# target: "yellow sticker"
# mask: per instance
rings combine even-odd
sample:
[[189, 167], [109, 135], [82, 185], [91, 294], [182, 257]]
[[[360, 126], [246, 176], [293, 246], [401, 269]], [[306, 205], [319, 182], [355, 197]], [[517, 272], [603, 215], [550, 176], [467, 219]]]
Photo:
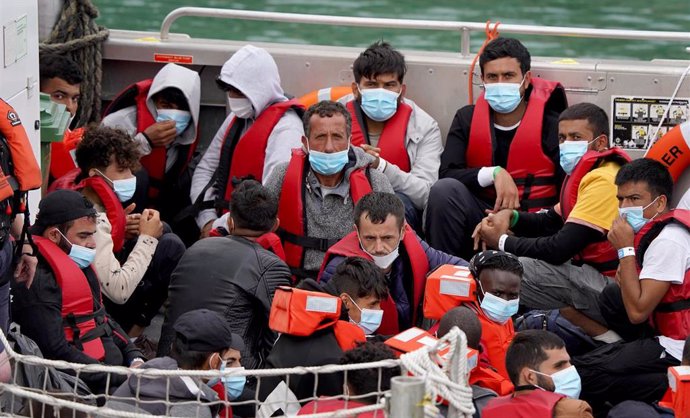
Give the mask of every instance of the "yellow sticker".
[[579, 64], [576, 60], [569, 58], [566, 58], [558, 60], [551, 62], [554, 64], [576, 65]]
[[153, 37], [145, 37], [141, 38], [135, 39], [136, 42], [159, 42], [161, 41], [157, 38]]

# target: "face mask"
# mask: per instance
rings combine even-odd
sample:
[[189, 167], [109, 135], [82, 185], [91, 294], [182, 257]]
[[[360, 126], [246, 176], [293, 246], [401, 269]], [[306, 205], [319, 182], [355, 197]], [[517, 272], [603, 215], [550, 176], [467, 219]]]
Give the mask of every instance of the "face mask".
[[499, 113], [509, 113], [516, 109], [522, 99], [520, 92], [520, 88], [524, 82], [524, 76], [521, 83], [494, 83], [484, 84], [485, 92], [484, 98], [485, 98], [493, 110]]
[[309, 161], [312, 169], [318, 173], [324, 175], [332, 175], [338, 173], [344, 168], [348, 161], [349, 141], [348, 142], [348, 147], [342, 151], [331, 153], [308, 150], [309, 156]]
[[125, 202], [132, 198], [136, 190], [137, 178], [134, 176], [128, 179], [116, 180], [112, 180], [103, 174], [100, 170], [96, 170], [99, 174], [113, 185], [113, 190], [118, 197], [121, 202]]
[[[510, 318], [518, 312], [519, 304], [519, 298], [514, 299], [509, 301], [498, 297], [490, 293], [486, 292], [482, 289], [484, 296], [481, 302], [480, 307], [487, 317], [496, 322], [502, 324], [506, 323]], [[479, 282], [480, 286], [481, 289], [481, 282]]]
[[252, 104], [250, 100], [246, 98], [228, 98], [228, 101], [230, 109], [238, 118], [245, 119], [252, 118], [254, 115], [254, 110]]
[[658, 215], [655, 214], [651, 219], [644, 218], [643, 212], [656, 201], [659, 197], [656, 198], [645, 207], [639, 206], [627, 207], [623, 208], [619, 208], [619, 212], [620, 216], [623, 216], [630, 225], [635, 233], [639, 232], [646, 223], [653, 219]]
[[156, 122], [162, 122], [170, 120], [175, 121], [176, 125], [176, 129], [177, 135], [180, 135], [188, 126], [191, 119], [191, 113], [187, 111], [175, 109], [157, 109], [157, 113]]
[[361, 108], [368, 117], [375, 121], [382, 122], [387, 120], [393, 116], [397, 110], [398, 100], [400, 93], [396, 93], [383, 88], [377, 88], [375, 89], [369, 89], [359, 90], [361, 97]]
[[[364, 252], [372, 258], [374, 262], [378, 267], [382, 269], [386, 269], [398, 258], [399, 254], [399, 250], [400, 240], [397, 246], [388, 254], [383, 256], [375, 255], [367, 251], [362, 244], [358, 233], [358, 239], [360, 243], [360, 246]], [[402, 240], [402, 234], [401, 237]]]
[[[363, 330], [366, 335], [372, 335], [379, 327], [381, 323], [383, 315], [383, 310], [363, 309], [359, 307], [349, 295], [348, 296], [356, 308], [360, 310], [360, 322], [356, 324]], [[356, 323], [352, 320], [351, 318], [351, 322]]]
[[96, 251], [97, 250], [86, 247], [74, 244], [70, 242], [62, 232], [58, 228], [58, 231], [63, 238], [70, 244], [71, 248], [70, 247], [69, 257], [82, 269], [86, 268], [91, 265], [94, 259], [95, 259]]
[[589, 142], [581, 141], [565, 141], [559, 145], [559, 150], [560, 164], [566, 174], [570, 175], [582, 157], [587, 151], [589, 145], [593, 143], [598, 137]]
[[[228, 400], [234, 400], [238, 398], [242, 393], [246, 382], [246, 376], [223, 376], [221, 379], [225, 388]], [[221, 364], [220, 372], [225, 371], [227, 362], [223, 360]]]
[[535, 373], [551, 377], [555, 388], [554, 392], [564, 395], [570, 398], [577, 399], [579, 398], [581, 391], [581, 379], [574, 365], [569, 367], [553, 374], [549, 375], [533, 370], [531, 370]]

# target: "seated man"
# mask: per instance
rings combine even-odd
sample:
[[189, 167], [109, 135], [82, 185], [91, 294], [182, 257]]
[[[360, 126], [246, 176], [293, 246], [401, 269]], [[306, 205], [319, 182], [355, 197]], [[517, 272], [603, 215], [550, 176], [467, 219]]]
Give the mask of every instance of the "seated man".
[[356, 205], [354, 212], [354, 231], [327, 250], [319, 277], [320, 282], [329, 282], [336, 268], [346, 257], [357, 256], [372, 260], [386, 274], [391, 299], [383, 301], [384, 318], [378, 334], [385, 335], [392, 335], [416, 325], [420, 325], [422, 314], [418, 310], [421, 304], [427, 274], [443, 264], [467, 265], [466, 261], [433, 249], [420, 239], [405, 221], [405, 209], [402, 201], [393, 193], [373, 192], [362, 197]]
[[241, 336], [246, 344], [242, 354], [244, 366], [249, 369], [261, 368], [273, 345], [277, 335], [268, 328], [269, 313], [276, 288], [291, 285], [290, 272], [286, 264], [275, 255], [261, 247], [256, 241], [260, 236], [277, 228], [277, 199], [255, 180], [245, 180], [234, 189], [230, 206], [231, 210], [227, 228], [230, 232], [229, 237], [215, 237], [201, 240], [188, 249], [173, 273], [168, 296], [168, 301], [158, 354], [167, 355], [174, 336], [172, 325], [180, 315], [193, 309], [206, 308], [221, 314], [226, 318], [232, 331]]
[[259, 181], [266, 181], [278, 164], [289, 161], [291, 149], [299, 147], [304, 128], [300, 119], [303, 109], [293, 100], [288, 100], [282, 89], [277, 64], [265, 49], [247, 45], [240, 49], [225, 62], [216, 81], [220, 89], [227, 93], [230, 113], [218, 130], [194, 172], [190, 196], [195, 208], [196, 223], [205, 238], [212, 228], [214, 220], [228, 210], [228, 204], [233, 188], [233, 177], [238, 179], [250, 176]]
[[324, 100], [309, 108], [303, 118], [305, 135], [302, 139], [303, 149], [294, 149], [289, 163], [279, 164], [266, 181], [266, 187], [277, 196], [280, 196], [278, 217], [281, 221], [279, 232], [284, 246], [288, 264], [297, 278], [316, 278], [327, 249], [350, 232], [354, 206], [361, 197], [373, 190], [392, 193], [393, 189], [384, 174], [367, 168], [375, 159], [358, 147], [351, 147], [351, 117], [344, 105]]
[[421, 231], [422, 212], [425, 208], [430, 188], [438, 180], [438, 172], [443, 145], [440, 131], [435, 120], [411, 100], [405, 97], [406, 87], [403, 81], [406, 71], [405, 59], [402, 54], [386, 42], [376, 42], [359, 55], [353, 65], [354, 81], [352, 85], [352, 95], [348, 95], [338, 101], [345, 103], [352, 117], [352, 144], [360, 146], [377, 159], [370, 166], [385, 174], [394, 189], [405, 205], [405, 216], [408, 223], [416, 231]]
[[[100, 303], [101, 295], [99, 283], [94, 270], [90, 267], [96, 255], [97, 212], [90, 201], [75, 191], [59, 190], [48, 195], [40, 202], [35, 224], [31, 228], [38, 251], [39, 261], [31, 288], [12, 285], [12, 311], [14, 320], [20, 325], [23, 333], [35, 341], [46, 358], [84, 364], [102, 364], [133, 366], [143, 363], [142, 354], [129, 340], [127, 335], [116, 322], [108, 317]], [[81, 373], [80, 376], [96, 394], [114, 388], [122, 382], [123, 376], [112, 374], [108, 380], [107, 373]]]
[[[521, 303], [529, 309], [560, 309], [563, 316], [595, 339], [605, 342], [614, 342], [620, 337], [608, 331], [598, 309], [598, 296], [614, 274], [618, 265], [618, 255], [605, 237], [618, 212], [614, 179], [619, 169], [630, 160], [619, 148], [608, 149], [609, 122], [604, 110], [591, 103], [580, 103], [570, 107], [561, 113], [558, 126], [559, 132], [561, 166], [568, 175], [564, 181], [560, 203], [543, 213], [531, 213], [508, 209], [490, 215], [477, 226], [475, 237], [489, 247], [507, 251], [520, 256], [525, 271], [521, 292]], [[514, 235], [508, 235], [509, 229]]]
[[490, 400], [482, 414], [482, 418], [524, 417], [547, 416], [556, 418], [567, 417], [592, 418], [592, 409], [586, 402], [578, 400], [581, 389], [581, 382], [576, 368], [570, 362], [570, 357], [561, 338], [550, 332], [542, 330], [525, 330], [516, 335], [508, 350], [506, 357], [506, 366], [516, 390], [514, 394]]
[[441, 158], [440, 180], [431, 188], [425, 226], [428, 241], [433, 248], [469, 259], [473, 253], [470, 232], [483, 219], [486, 210], [517, 209], [534, 211], [557, 204], [563, 172], [559, 169], [559, 158], [557, 121], [558, 115], [567, 106], [563, 87], [557, 83], [532, 76], [530, 69], [531, 61], [529, 52], [517, 39], [497, 38], [487, 44], [479, 58], [484, 91], [475, 105], [468, 105], [458, 110], [453, 120]]

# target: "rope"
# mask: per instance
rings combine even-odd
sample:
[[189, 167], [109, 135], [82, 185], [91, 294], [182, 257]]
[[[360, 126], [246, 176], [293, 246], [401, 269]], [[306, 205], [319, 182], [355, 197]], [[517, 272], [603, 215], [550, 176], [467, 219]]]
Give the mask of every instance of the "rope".
[[79, 107], [79, 117], [78, 126], [100, 121], [101, 105], [102, 55], [102, 43], [108, 38], [109, 30], [96, 24], [95, 20], [98, 16], [98, 10], [93, 4], [91, 0], [65, 0], [61, 14], [50, 35], [39, 47], [41, 53], [54, 53], [67, 56], [74, 60], [82, 69], [83, 77]]
[[484, 49], [489, 42], [499, 37], [499, 33], [498, 28], [501, 23], [497, 21], [491, 30], [490, 25], [492, 21], [488, 20], [485, 27], [485, 31], [486, 37], [482, 45], [470, 65], [470, 69], [468, 77], [468, 88], [469, 104], [474, 104], [473, 91], [473, 86], [472, 82], [473, 78], [474, 70], [477, 62]]

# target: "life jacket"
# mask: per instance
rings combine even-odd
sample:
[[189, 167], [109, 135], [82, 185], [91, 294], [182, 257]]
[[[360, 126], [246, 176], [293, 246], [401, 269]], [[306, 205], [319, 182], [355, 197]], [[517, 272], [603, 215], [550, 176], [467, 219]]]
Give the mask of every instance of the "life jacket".
[[[274, 233], [270, 232], [262, 235], [257, 238], [255, 241], [265, 249], [272, 252], [282, 260], [285, 261], [285, 253], [281, 242], [279, 237]], [[209, 232], [209, 237], [225, 237], [229, 235], [229, 233], [226, 228], [222, 227], [214, 228]]]
[[[411, 300], [412, 312], [412, 324], [416, 323], [420, 316], [417, 308], [421, 305], [426, 276], [429, 270], [429, 263], [425, 252], [420, 243], [414, 230], [405, 224], [404, 236], [401, 243], [407, 255], [404, 261], [409, 264], [412, 274], [412, 296]], [[357, 233], [353, 231], [327, 250], [318, 277], [320, 278], [329, 261], [335, 256], [352, 257], [361, 257], [371, 261], [372, 257], [361, 249]], [[390, 295], [385, 299], [381, 301], [381, 307], [384, 312], [381, 323], [377, 331], [378, 335], [390, 335], [397, 334], [400, 330], [397, 310], [395, 302]]]
[[[512, 177], [519, 190], [522, 210], [536, 211], [556, 204], [558, 197], [558, 186], [555, 179], [557, 168], [553, 161], [546, 155], [542, 147], [542, 139], [543, 119], [547, 106], [559, 113], [567, 107], [565, 92], [560, 83], [549, 81], [534, 77], [531, 81], [531, 91], [525, 113], [510, 145], [506, 169]], [[490, 107], [482, 92], [475, 105], [470, 129], [468, 147], [466, 152], [467, 166], [471, 168], [493, 166], [494, 136], [493, 120]], [[495, 198], [495, 191], [486, 192], [487, 198]]]
[[[685, 274], [683, 284], [671, 284], [668, 290], [652, 314], [651, 321], [654, 327], [661, 335], [678, 340], [685, 340], [690, 334], [690, 269]], [[690, 210], [676, 209], [658, 217], [644, 226], [635, 236], [635, 245], [637, 257], [638, 268], [641, 269], [645, 253], [650, 244], [667, 224], [674, 222], [685, 227], [690, 233]]]
[[[381, 149], [380, 157], [389, 162], [397, 166], [405, 172], [411, 171], [411, 164], [406, 147], [406, 134], [409, 120], [413, 110], [411, 106], [401, 101], [398, 106], [397, 110], [393, 116], [387, 120], [378, 142], [377, 147]], [[369, 144], [368, 133], [366, 127], [366, 120], [359, 104], [356, 100], [352, 100], [345, 104], [352, 117], [352, 124], [351, 143], [356, 146], [365, 144]]]
[[508, 395], [514, 392], [514, 386], [509, 379], [499, 374], [497, 371], [490, 367], [486, 367], [481, 365], [481, 364], [470, 372], [469, 380], [469, 384], [492, 390], [500, 396]]
[[566, 396], [564, 395], [539, 389], [536, 389], [526, 394], [503, 396], [489, 400], [487, 404], [482, 411], [481, 418], [503, 418], [507, 417], [516, 418], [553, 418], [553, 411], [557, 403]]
[[464, 304], [476, 311], [482, 327], [482, 334], [480, 342], [483, 348], [481, 356], [487, 359], [488, 363], [504, 378], [509, 379], [509, 377], [505, 363], [505, 357], [507, 350], [515, 335], [515, 333], [512, 320], [508, 320], [505, 324], [498, 324], [486, 316], [477, 303], [472, 304], [468, 303]]
[[214, 385], [210, 387], [218, 396], [220, 402], [223, 402], [220, 406], [220, 410], [218, 414], [218, 418], [233, 418], [232, 407], [224, 402], [226, 402], [228, 402], [226, 389], [221, 380]]
[[[143, 132], [156, 122], [147, 105], [147, 98], [153, 79], [145, 79], [129, 86], [115, 97], [103, 113], [104, 117], [121, 109], [135, 105], [137, 110], [137, 133]], [[149, 154], [141, 157], [140, 162], [149, 175], [149, 186], [148, 195], [152, 200], [158, 197], [166, 176], [167, 147], [152, 147]], [[174, 167], [175, 171], [168, 174], [171, 176], [176, 176], [181, 173], [192, 158], [196, 147], [198, 135], [198, 125], [197, 127], [197, 135], [192, 144], [179, 147], [178, 158], [182, 163]]]
[[475, 303], [477, 300], [477, 286], [476, 281], [473, 276], [468, 267], [458, 266], [448, 264], [440, 266], [428, 275], [425, 286], [423, 309], [425, 318], [435, 320], [440, 320], [446, 312], [465, 303]]
[[329, 87], [311, 91], [297, 99], [300, 104], [306, 109], [307, 109], [313, 105], [322, 101], [336, 101], [342, 97], [352, 93], [352, 87], [348, 85], [349, 86], [341, 86]]
[[[399, 357], [402, 354], [411, 352], [427, 346], [432, 347], [438, 343], [438, 339], [429, 332], [416, 327], [412, 327], [404, 331], [385, 340], [384, 344], [393, 349], [395, 354]], [[479, 365], [479, 354], [477, 350], [467, 347], [467, 370], [473, 370]], [[449, 347], [445, 347], [441, 346], [438, 352], [437, 352], [441, 360], [445, 361], [449, 352]]]
[[42, 177], [40, 167], [33, 152], [30, 141], [18, 115], [12, 106], [0, 98], [0, 143], [9, 150], [9, 156], [2, 156], [0, 163], [0, 202], [14, 195], [16, 191], [23, 192], [40, 188], [42, 183]]
[[107, 217], [111, 225], [111, 234], [113, 242], [113, 252], [117, 253], [122, 249], [125, 240], [126, 220], [126, 215], [119, 199], [112, 189], [104, 179], [98, 176], [87, 177], [77, 183], [76, 179], [82, 171], [78, 167], [52, 183], [48, 190], [50, 192], [61, 189], [80, 191], [87, 187], [91, 188], [98, 196], [105, 208]]
[[663, 399], [659, 402], [660, 406], [672, 409], [678, 417], [684, 417], [690, 410], [690, 366], [677, 366], [668, 368], [669, 390], [671, 394], [670, 399]]
[[[310, 277], [315, 277], [318, 272], [314, 271], [308, 271], [303, 268], [305, 249], [311, 249], [326, 252], [330, 247], [338, 242], [339, 238], [332, 239], [310, 237], [307, 228], [305, 196], [306, 190], [306, 176], [310, 166], [307, 162], [307, 153], [296, 147], [292, 152], [292, 156], [288, 165], [280, 195], [278, 215], [281, 223], [278, 233], [282, 241], [286, 256], [286, 262], [295, 276], [299, 278]], [[360, 198], [373, 191], [367, 177], [365, 168], [358, 168], [350, 172], [349, 177], [351, 199], [354, 206]]]
[[[630, 161], [629, 156], [619, 148], [612, 148], [602, 152], [594, 151], [587, 151], [575, 167], [572, 173], [565, 177], [561, 191], [560, 205], [561, 215], [565, 223], [577, 202], [579, 186], [584, 176], [604, 163], [611, 161], [624, 165]], [[603, 274], [611, 277], [615, 276], [618, 265], [617, 251], [612, 246], [604, 233], [602, 238], [598, 241], [588, 245], [578, 254], [573, 257], [573, 261], [577, 264], [587, 264], [595, 268]]]
[[83, 136], [85, 129], [83, 128], [79, 128], [74, 130], [65, 130], [62, 141], [56, 142], [52, 142], [50, 145], [51, 149], [50, 154], [50, 176], [54, 179], [58, 179], [77, 167], [75, 163], [75, 157], [74, 153], [76, 148]]
[[[301, 408], [296, 415], [310, 415], [315, 413], [334, 412], [357, 408], [367, 406], [367, 404], [361, 403], [353, 400], [333, 399], [326, 397], [322, 399], [312, 400]], [[383, 418], [383, 414], [381, 410], [362, 413], [356, 415], [357, 418]], [[342, 415], [338, 415], [345, 417], [351, 418], [354, 416]]]
[[71, 260], [67, 254], [51, 241], [40, 236], [34, 236], [33, 240], [40, 254], [48, 263], [55, 276], [56, 281], [61, 290], [62, 298], [61, 315], [63, 319], [63, 328], [65, 336], [68, 342], [92, 358], [101, 361], [105, 356], [105, 350], [100, 337], [104, 335], [107, 324], [105, 310], [101, 307], [94, 311], [94, 305], [101, 306], [100, 293], [97, 298], [93, 294], [87, 278], [83, 271]]

